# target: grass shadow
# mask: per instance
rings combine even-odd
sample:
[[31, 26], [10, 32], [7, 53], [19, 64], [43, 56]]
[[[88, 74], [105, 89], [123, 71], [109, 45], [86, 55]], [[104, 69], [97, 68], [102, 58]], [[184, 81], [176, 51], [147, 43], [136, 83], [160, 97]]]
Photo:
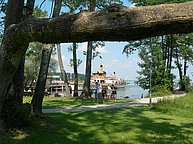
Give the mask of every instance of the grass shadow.
[[144, 107], [136, 107], [134, 108], [121, 108], [105, 110], [70, 113], [50, 114], [46, 115], [48, 120], [43, 124], [37, 124], [30, 129], [30, 130], [26, 132], [28, 136], [20, 140], [12, 140], [15, 144], [28, 143], [55, 144], [65, 143], [66, 144], [134, 144], [132, 143], [141, 144], [147, 143], [150, 144], [166, 144], [171, 143], [175, 144], [182, 143], [186, 144], [193, 143], [193, 127], [192, 123], [185, 121], [185, 118], [178, 120], [178, 118], [164, 114], [160, 115], [160, 114], [152, 111], [148, 108]]

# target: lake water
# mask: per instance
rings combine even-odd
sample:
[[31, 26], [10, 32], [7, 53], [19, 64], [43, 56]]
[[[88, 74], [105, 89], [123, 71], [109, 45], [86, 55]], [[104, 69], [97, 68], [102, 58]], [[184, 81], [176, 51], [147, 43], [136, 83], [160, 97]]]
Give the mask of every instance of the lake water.
[[143, 96], [147, 96], [148, 94], [148, 90], [145, 90], [138, 86], [138, 85], [133, 84], [130, 84], [126, 85], [126, 86], [122, 88], [118, 88], [117, 91], [117, 99], [125, 99], [126, 96], [128, 98], [131, 99], [141, 98], [142, 94]]

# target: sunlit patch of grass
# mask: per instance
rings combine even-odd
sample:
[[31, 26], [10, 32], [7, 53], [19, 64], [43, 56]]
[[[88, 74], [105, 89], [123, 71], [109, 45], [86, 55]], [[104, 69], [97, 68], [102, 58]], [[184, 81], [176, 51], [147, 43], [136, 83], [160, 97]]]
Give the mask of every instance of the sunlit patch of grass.
[[[95, 99], [91, 98], [87, 99], [79, 99], [73, 98], [57, 97], [44, 97], [43, 102], [43, 108], [48, 108], [46, 109], [53, 108], [66, 108], [70, 107], [87, 106], [91, 105], [106, 104], [110, 104], [115, 103], [114, 100], [103, 100], [105, 101], [100, 100], [98, 104]], [[24, 97], [24, 103], [31, 103], [31, 101], [32, 97]], [[120, 103], [129, 102], [133, 100], [116, 100], [116, 103]]]
[[186, 96], [171, 100], [165, 100], [158, 102], [160, 103], [154, 104], [154, 105], [153, 109], [157, 111], [170, 114], [179, 116], [184, 117], [188, 117], [193, 118], [193, 94], [191, 93], [187, 94]]
[[26, 132], [19, 130], [15, 130], [10, 132], [10, 137], [15, 140], [20, 140], [24, 139], [29, 136]]

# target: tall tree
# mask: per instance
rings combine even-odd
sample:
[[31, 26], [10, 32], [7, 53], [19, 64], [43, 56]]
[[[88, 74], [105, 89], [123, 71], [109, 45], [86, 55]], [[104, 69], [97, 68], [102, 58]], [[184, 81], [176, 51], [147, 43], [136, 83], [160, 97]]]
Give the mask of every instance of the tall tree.
[[[73, 96], [75, 96], [73, 97], [78, 96], [78, 69], [77, 56], [76, 52], [78, 45], [75, 43], [72, 44], [73, 60], [72, 58], [73, 62], [74, 76], [74, 91]], [[72, 14], [76, 11], [74, 10], [77, 10], [79, 8], [80, 10], [80, 1], [74, 1], [70, 0], [69, 3], [68, 7], [69, 7], [71, 15]]]
[[73, 96], [78, 96], [78, 68], [77, 57], [76, 53], [77, 45], [76, 43], [73, 43], [73, 61], [74, 75], [74, 92]]
[[170, 89], [171, 86], [169, 76], [168, 70], [166, 67], [167, 63], [165, 61], [169, 60], [163, 57], [163, 51], [162, 47], [165, 44], [161, 43], [161, 37], [153, 37], [155, 38], [150, 38], [139, 41], [136, 41], [132, 42], [125, 46], [124, 53], [128, 54], [127, 55], [131, 54], [134, 50], [138, 50], [139, 52], [139, 57], [141, 58], [141, 62], [137, 65], [142, 69], [139, 71], [138, 70], [139, 77], [137, 77], [138, 83], [141, 87], [145, 89], [149, 89], [150, 87], [150, 78], [151, 76], [152, 90], [153, 91], [157, 91], [163, 89]]
[[68, 51], [73, 53], [73, 57], [74, 58], [70, 59], [70, 64], [69, 64], [72, 68], [73, 66], [74, 71], [74, 75], [72, 76], [74, 76], [73, 81], [74, 79], [74, 91], [73, 96], [76, 97], [78, 96], [78, 78], [79, 80], [78, 73], [78, 67], [82, 62], [82, 60], [78, 59], [77, 58], [77, 53], [76, 55], [77, 51], [76, 53], [78, 46], [78, 44], [77, 43], [73, 43], [69, 48], [68, 46]]
[[38, 118], [42, 118], [43, 117], [42, 112], [42, 104], [44, 96], [45, 85], [47, 77], [48, 70], [49, 64], [48, 58], [49, 60], [51, 55], [50, 53], [52, 52], [52, 45], [48, 44], [49, 45], [44, 45], [44, 47], [42, 51], [42, 58], [40, 68], [38, 79], [36, 84], [34, 93], [31, 104], [32, 104], [33, 108], [33, 111]]
[[179, 74], [181, 90], [185, 91], [188, 87], [187, 79], [187, 71], [186, 73], [189, 64], [193, 65], [192, 64], [193, 60], [193, 41], [192, 36], [193, 34], [191, 33], [192, 34], [178, 35], [174, 35], [174, 41], [175, 39], [174, 45], [175, 43], [174, 55], [175, 61], [174, 61], [179, 72]]
[[[42, 102], [43, 102], [45, 86], [48, 72], [49, 64], [52, 51], [53, 47], [53, 45], [45, 45], [42, 52], [42, 58], [40, 68], [39, 74], [35, 89], [34, 95], [31, 103], [33, 107], [33, 111], [37, 117], [41, 118], [42, 116], [43, 118], [42, 111]], [[55, 17], [59, 15], [61, 7], [61, 0], [55, 0], [53, 15], [52, 17]]]
[[[23, 9], [24, 5], [24, 0], [19, 1], [17, 0], [9, 0], [7, 9], [6, 14], [5, 28], [4, 30], [6, 34], [6, 32], [12, 24], [16, 24], [22, 21], [22, 15], [24, 20], [24, 17], [29, 17], [32, 13], [34, 2], [33, 0], [28, 0], [25, 7], [26, 8], [25, 12], [27, 12], [28, 13], [23, 13], [24, 11]], [[9, 91], [7, 91], [6, 96], [7, 101], [12, 104], [13, 108], [16, 105], [22, 105], [23, 96], [23, 92], [24, 74], [24, 56], [23, 58], [20, 62], [20, 64], [15, 74], [12, 79], [12, 81], [9, 87]], [[9, 108], [5, 102], [3, 108], [2, 112]], [[10, 118], [8, 117], [7, 117], [4, 119], [6, 123], [8, 121], [6, 120]], [[13, 110], [15, 111], [9, 111], [13, 113], [14, 113], [18, 110]], [[29, 45], [26, 45], [26, 50], [28, 46]], [[1, 121], [0, 123], [2, 123]]]
[[[24, 58], [21, 62], [19, 67], [12, 80], [12, 82], [10, 86], [8, 93], [7, 91], [6, 99], [9, 99], [10, 101], [14, 101], [15, 104], [17, 104], [21, 105], [22, 103], [23, 89], [24, 71]], [[11, 24], [16, 24], [20, 22], [21, 22], [23, 13], [24, 1], [24, 0], [19, 1], [19, 2], [15, 0], [9, 1], [8, 2], [8, 6], [6, 18], [5, 27], [5, 32]], [[16, 6], [13, 8], [14, 4]]]
[[[23, 100], [24, 78], [24, 68], [25, 58], [23, 58], [17, 71], [14, 76], [8, 92], [6, 97], [10, 100], [15, 102], [15, 104], [21, 105]], [[6, 15], [5, 31], [7, 29], [9, 25], [18, 23], [25, 19], [30, 17], [32, 14], [35, 0], [27, 0], [25, 6], [24, 4], [24, 0], [23, 0], [19, 2], [18, 1], [15, 9], [10, 15], [9, 13], [8, 18]], [[11, 3], [14, 4], [16, 3]], [[10, 12], [6, 12], [8, 13]]]

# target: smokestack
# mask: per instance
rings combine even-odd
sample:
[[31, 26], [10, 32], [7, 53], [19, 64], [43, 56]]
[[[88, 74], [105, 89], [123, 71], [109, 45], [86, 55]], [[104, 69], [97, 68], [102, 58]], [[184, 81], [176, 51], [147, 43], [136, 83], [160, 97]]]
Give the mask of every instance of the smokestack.
[[103, 73], [103, 65], [100, 65], [99, 73]]
[[116, 74], [117, 73], [113, 72], [115, 78], [116, 78]]

